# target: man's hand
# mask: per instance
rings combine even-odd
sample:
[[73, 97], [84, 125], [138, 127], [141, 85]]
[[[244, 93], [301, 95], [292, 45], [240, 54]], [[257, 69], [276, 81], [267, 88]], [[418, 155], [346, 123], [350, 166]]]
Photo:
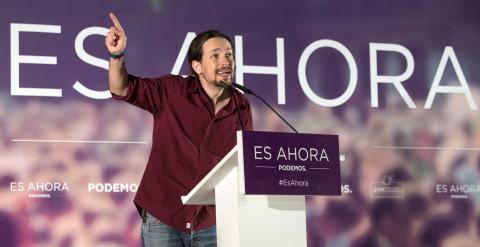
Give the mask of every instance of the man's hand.
[[[109, 15], [114, 25], [110, 29], [106, 36], [105, 43], [109, 53], [112, 57], [110, 58], [109, 63], [108, 79], [109, 83], [109, 88], [111, 92], [117, 95], [123, 96], [127, 95], [128, 81], [128, 75], [126, 70], [124, 56], [120, 54], [125, 51], [127, 38], [123, 29], [121, 25], [118, 20], [112, 12]], [[120, 57], [119, 59], [114, 57], [111, 55], [116, 55]]]
[[106, 36], [105, 43], [109, 53], [112, 54], [118, 54], [124, 51], [126, 47], [126, 44], [127, 38], [123, 29], [120, 23], [113, 13], [110, 13], [109, 15], [114, 25], [114, 26], [110, 27], [110, 29]]

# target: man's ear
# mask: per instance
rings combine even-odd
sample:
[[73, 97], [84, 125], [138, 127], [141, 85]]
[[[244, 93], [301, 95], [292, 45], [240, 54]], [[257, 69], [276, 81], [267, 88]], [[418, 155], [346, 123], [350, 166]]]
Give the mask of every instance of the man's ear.
[[193, 69], [198, 75], [202, 74], [203, 70], [202, 72], [202, 67], [200, 62], [195, 60], [194, 59], [191, 63], [191, 65]]

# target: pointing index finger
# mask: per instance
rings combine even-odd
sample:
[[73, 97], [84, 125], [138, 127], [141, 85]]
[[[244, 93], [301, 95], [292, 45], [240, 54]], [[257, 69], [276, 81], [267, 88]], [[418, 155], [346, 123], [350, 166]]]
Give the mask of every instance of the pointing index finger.
[[121, 31], [123, 31], [123, 29], [120, 23], [116, 17], [113, 13], [110, 13], [109, 15], [111, 19], [114, 24], [115, 27]]

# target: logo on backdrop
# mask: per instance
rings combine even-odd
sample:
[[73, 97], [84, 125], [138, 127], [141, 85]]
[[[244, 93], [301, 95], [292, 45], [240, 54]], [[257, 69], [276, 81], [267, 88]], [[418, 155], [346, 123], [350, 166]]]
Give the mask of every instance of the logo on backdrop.
[[344, 194], [352, 194], [353, 192], [353, 190], [351, 189], [349, 184], [342, 184], [341, 187], [341, 193]]
[[396, 180], [394, 175], [388, 175], [384, 177], [382, 181], [377, 181], [371, 182], [371, 191], [370, 196], [373, 198], [403, 198], [404, 196], [404, 183]]
[[87, 188], [88, 192], [108, 193], [129, 192], [137, 192], [138, 188], [138, 185], [134, 183], [88, 183]]
[[478, 184], [436, 184], [435, 189], [436, 194], [444, 195], [448, 196], [453, 199], [468, 199], [472, 197], [479, 198], [480, 196], [480, 185]]
[[64, 196], [64, 192], [71, 192], [68, 183], [64, 182], [53, 181], [41, 182], [27, 182], [17, 181], [15, 182], [11, 182], [9, 188], [10, 192], [27, 192], [29, 198], [34, 198], [47, 199], [52, 198], [58, 196]]

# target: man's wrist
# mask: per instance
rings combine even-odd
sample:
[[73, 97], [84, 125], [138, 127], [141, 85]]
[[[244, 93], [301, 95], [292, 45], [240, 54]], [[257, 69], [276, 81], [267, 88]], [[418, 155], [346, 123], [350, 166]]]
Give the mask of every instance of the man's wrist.
[[122, 52], [113, 53], [109, 53], [110, 58], [117, 59], [118, 59], [124, 56], [125, 55], [125, 51], [120, 51]]

